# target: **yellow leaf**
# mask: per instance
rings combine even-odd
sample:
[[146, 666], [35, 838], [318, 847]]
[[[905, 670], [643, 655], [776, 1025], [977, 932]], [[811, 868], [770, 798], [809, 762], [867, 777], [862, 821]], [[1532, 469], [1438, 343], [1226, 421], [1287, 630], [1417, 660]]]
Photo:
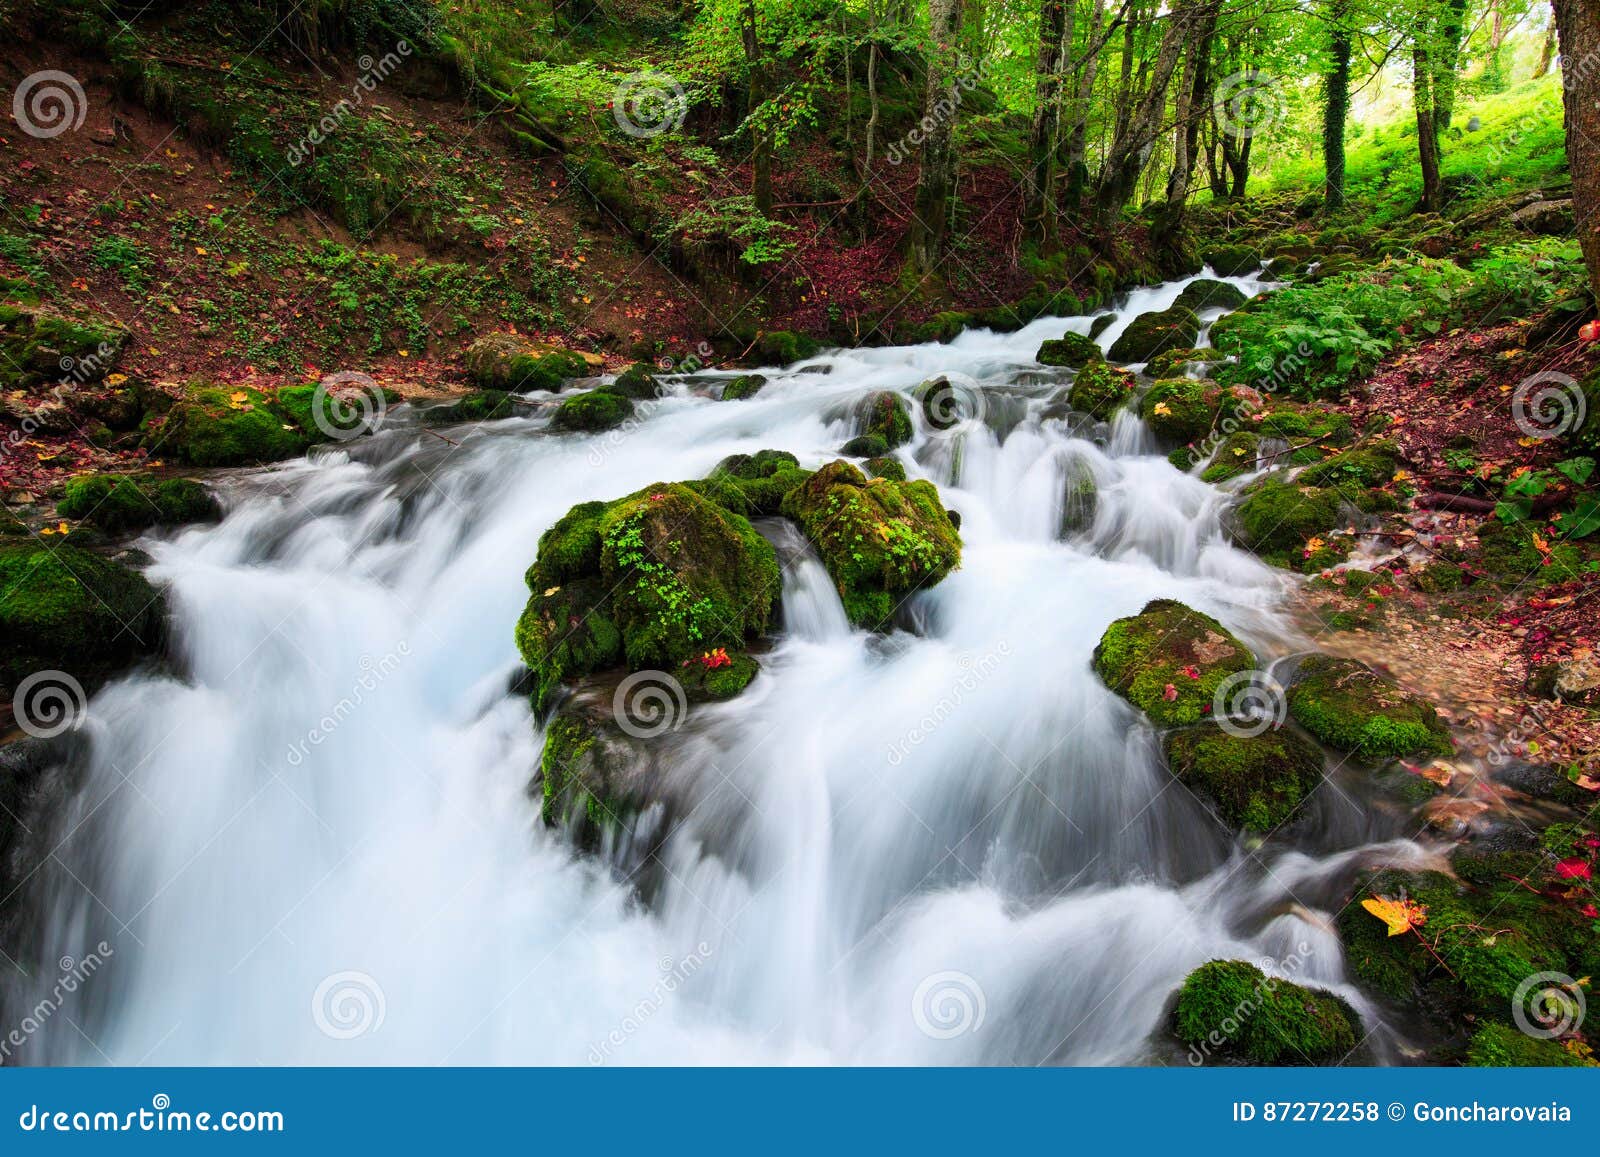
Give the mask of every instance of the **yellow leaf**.
[[1392, 481], [1401, 482], [1408, 480], [1411, 476], [1410, 472], [1403, 469], [1399, 469], [1393, 474]]
[[1153, 408], [1153, 415], [1163, 417], [1171, 415], [1170, 407], [1164, 402], [1158, 402]]
[[1426, 922], [1426, 910], [1423, 906], [1407, 899], [1393, 900], [1377, 897], [1362, 900], [1362, 907], [1387, 925], [1389, 937], [1403, 934], [1413, 928]]
[[204, 247], [196, 246], [195, 251], [197, 255], [208, 255], [208, 250]]

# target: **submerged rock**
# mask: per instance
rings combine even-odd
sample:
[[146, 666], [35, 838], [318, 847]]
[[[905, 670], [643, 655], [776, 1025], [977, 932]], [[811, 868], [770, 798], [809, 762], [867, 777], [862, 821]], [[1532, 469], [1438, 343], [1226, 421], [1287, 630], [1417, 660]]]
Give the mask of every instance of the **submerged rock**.
[[1089, 363], [1103, 360], [1103, 355], [1098, 345], [1088, 336], [1068, 332], [1058, 339], [1047, 340], [1042, 343], [1036, 355], [1036, 360], [1045, 365], [1073, 368], [1079, 368]]
[[515, 632], [519, 650], [534, 676], [536, 708], [545, 709], [561, 681], [612, 667], [675, 669], [685, 661], [714, 648], [740, 648], [766, 630], [781, 582], [774, 550], [742, 516], [705, 497], [689, 485], [659, 483], [612, 502], [590, 502], [577, 505], [541, 537], [537, 559], [525, 576], [531, 593]]
[[[913, 430], [909, 408], [904, 398], [892, 391], [878, 391], [866, 398], [856, 410], [859, 434], [868, 437], [876, 437], [882, 440], [885, 449], [892, 449], [912, 440]], [[884, 452], [880, 450], [875, 454], [859, 455], [867, 457], [879, 456]]]
[[1106, 357], [1113, 361], [1127, 363], [1147, 362], [1151, 358], [1167, 350], [1193, 347], [1199, 333], [1199, 322], [1193, 310], [1180, 306], [1173, 306], [1166, 310], [1142, 314], [1134, 320], [1112, 345]]
[[421, 420], [426, 425], [449, 425], [467, 422], [499, 420], [513, 416], [514, 404], [510, 393], [502, 390], [478, 389], [453, 402], [429, 408], [422, 413]]
[[784, 498], [781, 509], [811, 540], [838, 589], [848, 618], [855, 625], [875, 630], [887, 625], [899, 603], [915, 591], [938, 583], [960, 564], [961, 540], [951, 518], [942, 505], [936, 488], [926, 480], [900, 483], [880, 478], [869, 481], [855, 466], [843, 461], [829, 462]]
[[1139, 614], [1114, 621], [1106, 630], [1092, 655], [1093, 667], [1107, 685], [1146, 714], [1156, 725], [1165, 727], [1196, 724], [1210, 714], [1219, 684], [1231, 674], [1252, 669], [1256, 664], [1253, 654], [1215, 619], [1172, 599], [1157, 599], [1147, 604]]
[[1230, 734], [1215, 726], [1204, 725], [1171, 733], [1166, 742], [1166, 754], [1170, 770], [1183, 783], [1212, 800], [1223, 819], [1232, 826], [1266, 834], [1283, 825], [1323, 779], [1323, 756], [1320, 748], [1293, 732], [1277, 728], [1255, 736]]
[[1259, 1065], [1316, 1065], [1341, 1063], [1363, 1040], [1361, 1019], [1348, 1003], [1336, 995], [1266, 975], [1256, 965], [1243, 961], [1214, 960], [1189, 973], [1178, 993], [1171, 1024], [1178, 1039], [1206, 1057], [1219, 1054]]
[[1355, 752], [1368, 758], [1399, 757], [1426, 750], [1446, 754], [1452, 750], [1447, 729], [1430, 703], [1406, 692], [1356, 660], [1317, 655], [1302, 661], [1287, 695], [1289, 710], [1297, 721], [1321, 741], [1342, 750]]
[[721, 400], [739, 400], [751, 397], [757, 393], [767, 384], [768, 380], [765, 376], [757, 374], [746, 374], [733, 379], [725, 386], [721, 395]]

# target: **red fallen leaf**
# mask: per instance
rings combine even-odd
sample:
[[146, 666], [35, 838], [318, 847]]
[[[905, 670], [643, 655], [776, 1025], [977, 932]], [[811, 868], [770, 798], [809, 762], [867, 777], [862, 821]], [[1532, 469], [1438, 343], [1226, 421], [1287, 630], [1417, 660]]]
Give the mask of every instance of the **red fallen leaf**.
[[1198, 680], [1200, 677], [1200, 673], [1194, 665], [1187, 665], [1180, 670], [1180, 673], [1192, 680]]
[[1555, 866], [1555, 872], [1558, 877], [1565, 879], [1590, 879], [1592, 875], [1590, 865], [1584, 860], [1573, 857], [1559, 862]]
[[1168, 682], [1163, 691], [1163, 698], [1168, 701], [1174, 701], [1178, 696], [1178, 691], [1174, 684]]
[[1600, 918], [1600, 910], [1592, 903], [1588, 903], [1579, 909], [1580, 914], [1588, 918]]
[[1579, 338], [1586, 342], [1592, 342], [1600, 339], [1600, 320], [1591, 320], [1579, 328]]

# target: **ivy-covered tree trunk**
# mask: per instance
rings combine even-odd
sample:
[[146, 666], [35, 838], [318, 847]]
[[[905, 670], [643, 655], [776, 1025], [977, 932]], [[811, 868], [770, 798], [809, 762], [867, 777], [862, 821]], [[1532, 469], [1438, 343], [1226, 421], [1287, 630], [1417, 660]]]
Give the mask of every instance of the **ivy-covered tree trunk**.
[[1573, 203], [1579, 241], [1588, 271], [1591, 289], [1600, 301], [1600, 0], [1552, 0], [1561, 56], [1567, 164], [1573, 183]]
[[929, 0], [930, 32], [931, 41], [924, 108], [925, 135], [910, 237], [910, 258], [914, 269], [921, 275], [931, 272], [943, 256], [950, 216], [954, 171], [954, 130], [959, 104], [959, 78], [954, 64], [962, 17], [962, 0]]
[[1438, 138], [1434, 118], [1433, 75], [1428, 51], [1419, 39], [1413, 43], [1413, 89], [1418, 138], [1419, 156], [1423, 187], [1419, 211], [1437, 213], [1441, 207], [1442, 201]]
[[1554, 58], [1556, 42], [1556, 26], [1553, 20], [1546, 32], [1542, 45], [1540, 56], [1533, 74], [1534, 79], [1541, 78], [1548, 74]]
[[1466, 0], [1447, 0], [1440, 22], [1437, 43], [1432, 50], [1434, 118], [1435, 134], [1442, 134], [1450, 128], [1455, 101], [1465, 16]]
[[1066, 135], [1064, 164], [1066, 176], [1065, 204], [1075, 209], [1080, 205], [1088, 184], [1087, 149], [1088, 118], [1087, 113], [1095, 82], [1104, 41], [1115, 33], [1115, 24], [1103, 32], [1107, 0], [1094, 0], [1084, 52], [1080, 57], [1081, 68], [1071, 114], [1071, 126]]
[[1035, 240], [1048, 241], [1054, 234], [1055, 208], [1053, 202], [1054, 166], [1063, 70], [1071, 41], [1070, 5], [1066, 0], [1041, 0], [1035, 71], [1035, 101], [1030, 130], [1028, 166], [1023, 184], [1023, 222], [1026, 235]]
[[1331, 65], [1324, 79], [1322, 146], [1325, 176], [1323, 206], [1325, 212], [1334, 212], [1344, 206], [1346, 164], [1344, 135], [1349, 106], [1351, 66], [1352, 38], [1349, 22], [1349, 0], [1332, 0], [1328, 15], [1330, 30], [1329, 52]]
[[748, 104], [752, 142], [753, 196], [757, 209], [764, 215], [770, 215], [773, 205], [770, 132], [760, 121], [758, 114], [768, 99], [766, 69], [758, 34], [757, 15], [754, 0], [745, 0], [742, 36], [748, 74]]

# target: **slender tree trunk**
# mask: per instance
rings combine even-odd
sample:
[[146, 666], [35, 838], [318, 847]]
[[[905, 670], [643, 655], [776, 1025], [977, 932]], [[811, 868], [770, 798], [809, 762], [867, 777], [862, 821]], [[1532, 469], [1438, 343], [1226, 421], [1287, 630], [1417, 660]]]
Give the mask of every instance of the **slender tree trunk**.
[[[765, 64], [758, 34], [757, 16], [754, 0], [745, 0], [743, 30], [743, 43], [749, 72], [748, 95], [749, 115], [753, 117], [768, 98]], [[751, 123], [752, 138], [753, 196], [758, 210], [764, 215], [771, 214], [773, 203], [770, 134], [760, 123]]]
[[1502, 54], [1506, 33], [1506, 27], [1503, 10], [1503, 0], [1491, 0], [1489, 17], [1490, 26], [1485, 55], [1484, 83], [1490, 92], [1502, 92], [1506, 86], [1502, 62]]
[[1024, 183], [1023, 223], [1026, 235], [1036, 240], [1048, 240], [1054, 233], [1054, 207], [1053, 203], [1054, 165], [1063, 68], [1070, 45], [1071, 22], [1068, 17], [1069, 0], [1042, 0], [1040, 8], [1038, 42], [1035, 72], [1035, 101], [1030, 131], [1028, 166]]
[[1431, 51], [1434, 68], [1433, 84], [1434, 124], [1436, 134], [1442, 134], [1450, 128], [1455, 101], [1466, 5], [1466, 0], [1447, 0], [1436, 44]]
[[[1087, 112], [1093, 93], [1102, 47], [1099, 42], [1105, 18], [1106, 0], [1094, 0], [1089, 29], [1085, 42], [1085, 56], [1073, 106], [1071, 127], [1067, 135], [1065, 158], [1067, 184], [1065, 202], [1075, 210], [1081, 203], [1088, 180], [1086, 157], [1088, 120]], [[1116, 32], [1114, 27], [1104, 33], [1108, 37]]]
[[1333, 0], [1329, 10], [1331, 67], [1324, 79], [1322, 146], [1325, 173], [1323, 206], [1326, 213], [1336, 211], [1344, 205], [1346, 164], [1344, 137], [1349, 105], [1349, 89], [1351, 70], [1352, 37], [1349, 25], [1349, 0]]
[[951, 208], [954, 160], [953, 136], [959, 103], [958, 79], [954, 64], [962, 17], [962, 0], [929, 0], [931, 46], [927, 67], [927, 85], [924, 109], [925, 136], [910, 238], [910, 258], [917, 273], [930, 273], [943, 256]]
[[1421, 41], [1413, 41], [1413, 90], [1423, 188], [1419, 211], [1437, 214], [1442, 204], [1438, 141], [1434, 117], [1434, 99], [1432, 91], [1432, 74], [1429, 54]]
[[1559, 37], [1568, 167], [1573, 180], [1573, 198], [1578, 237], [1588, 270], [1591, 289], [1600, 301], [1600, 5], [1594, 0], [1554, 0], [1553, 5]]
[[1556, 22], [1552, 19], [1544, 38], [1538, 63], [1533, 74], [1534, 79], [1541, 78], [1547, 75], [1553, 61], [1556, 45]]

